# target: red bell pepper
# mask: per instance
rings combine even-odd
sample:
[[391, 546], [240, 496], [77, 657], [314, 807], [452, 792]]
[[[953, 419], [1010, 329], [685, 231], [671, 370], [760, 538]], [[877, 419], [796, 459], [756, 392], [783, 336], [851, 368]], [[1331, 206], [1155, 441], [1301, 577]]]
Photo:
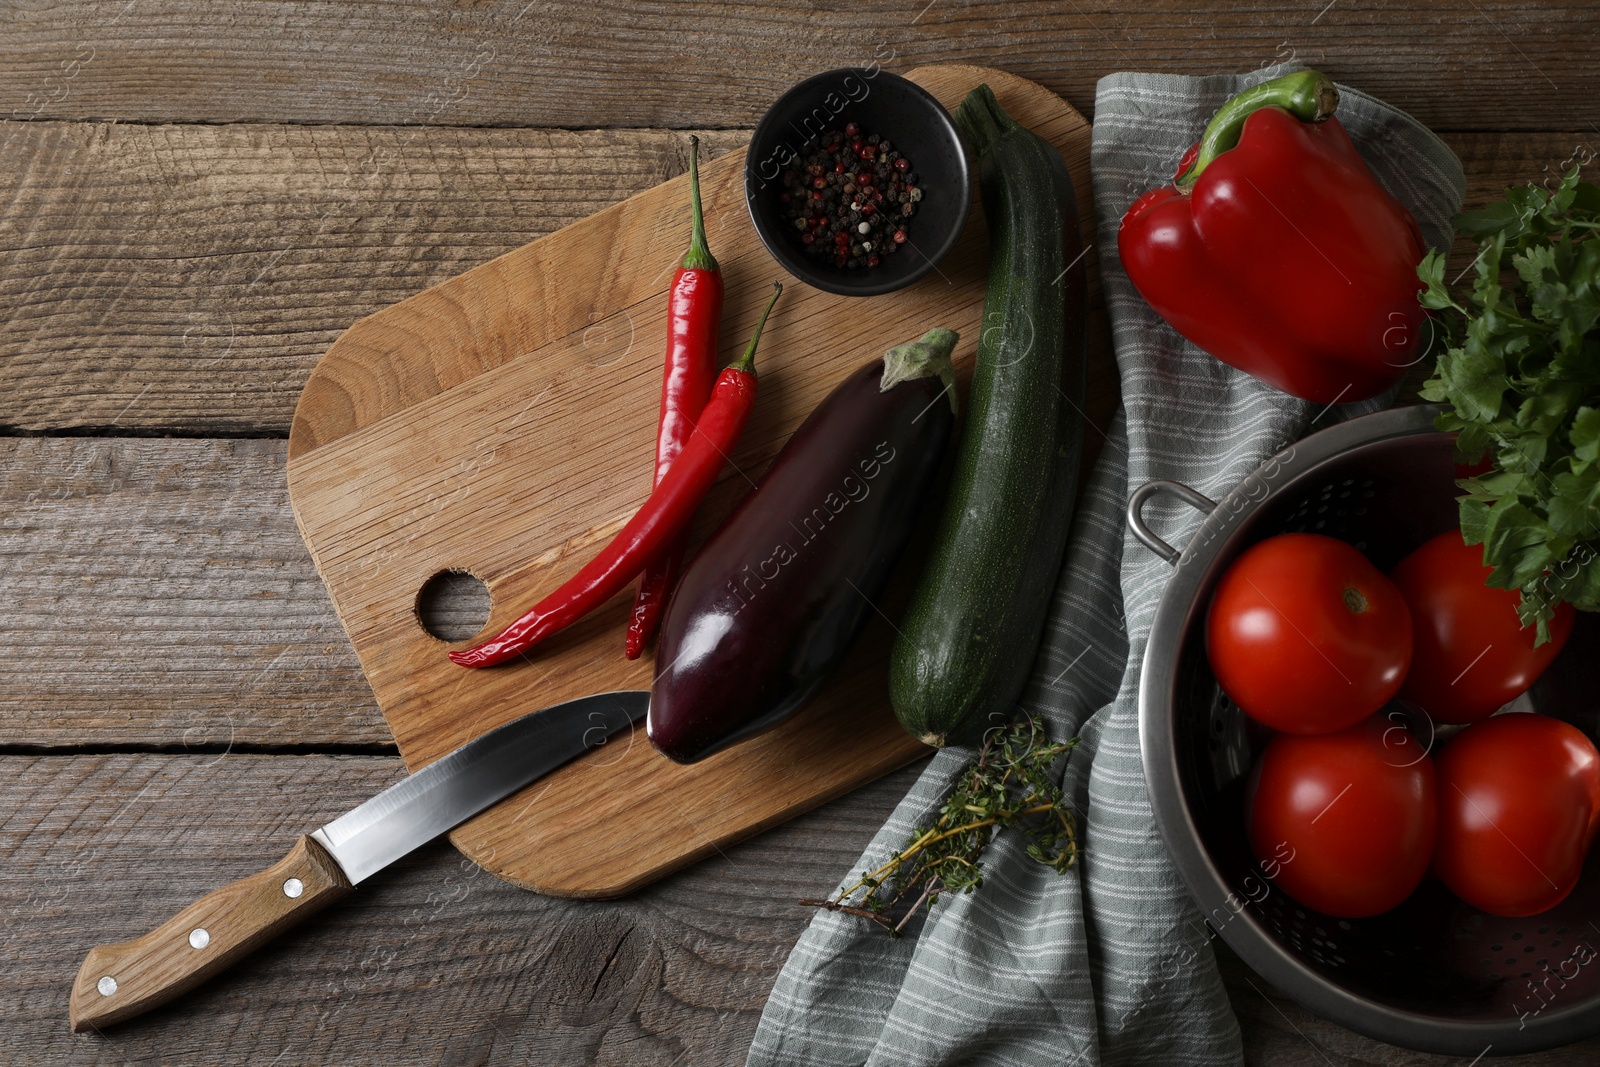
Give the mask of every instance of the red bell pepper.
[[1375, 179], [1333, 113], [1339, 97], [1331, 79], [1306, 70], [1257, 85], [1227, 101], [1180, 163], [1173, 185], [1151, 190], [1133, 203], [1122, 220], [1117, 242], [1122, 265], [1146, 301], [1178, 332], [1215, 357], [1299, 398], [1326, 404], [1364, 399], [1385, 391], [1422, 355], [1424, 311], [1416, 298], [1421, 287], [1416, 270], [1427, 249], [1416, 221]]

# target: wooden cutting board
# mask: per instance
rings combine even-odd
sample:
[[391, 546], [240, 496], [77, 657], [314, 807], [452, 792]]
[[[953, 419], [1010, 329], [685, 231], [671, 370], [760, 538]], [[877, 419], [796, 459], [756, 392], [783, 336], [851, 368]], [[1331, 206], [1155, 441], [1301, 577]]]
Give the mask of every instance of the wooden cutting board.
[[[689, 237], [689, 187], [681, 176], [354, 323], [327, 351], [303, 389], [291, 430], [287, 479], [298, 524], [408, 767], [417, 769], [484, 731], [540, 707], [597, 691], [650, 687], [650, 658], [627, 662], [620, 651], [632, 591], [540, 648], [531, 660], [477, 672], [454, 666], [417, 616], [418, 590], [441, 570], [467, 571], [487, 583], [494, 603], [484, 633], [497, 631], [570, 575], [626, 521], [650, 491], [668, 285]], [[689, 767], [674, 764], [652, 750], [641, 727], [460, 826], [450, 837], [463, 853], [497, 876], [543, 893], [580, 897], [618, 896], [928, 753], [896, 724], [886, 700], [887, 622], [877, 616], [849, 662], [813, 704], [786, 725]], [[762, 391], [743, 441], [702, 511], [699, 537], [721, 520], [802, 419], [843, 376], [885, 349], [938, 325], [961, 332], [956, 361], [966, 389], [981, 319], [988, 235], [977, 205], [962, 239], [936, 271], [906, 290], [876, 298], [840, 298], [789, 280], [762, 340], [758, 361]], [[712, 161], [701, 170], [709, 243], [723, 267], [727, 292], [721, 330], [723, 362], [736, 358], [780, 269], [760, 244], [743, 200], [743, 151]], [[1093, 240], [1088, 123], [1059, 97], [1038, 85], [995, 69], [932, 65], [909, 74], [950, 108], [986, 80], [1009, 112], [1061, 149], [1076, 183], [1086, 242]], [[1108, 411], [1114, 386], [1102, 328], [1095, 328], [1091, 413]]]

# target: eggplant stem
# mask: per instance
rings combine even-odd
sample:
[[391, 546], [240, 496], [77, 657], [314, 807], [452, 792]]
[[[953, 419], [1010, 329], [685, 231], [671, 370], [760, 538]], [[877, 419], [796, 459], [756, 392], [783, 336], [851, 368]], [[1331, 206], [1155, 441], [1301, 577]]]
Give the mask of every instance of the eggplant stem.
[[944, 385], [953, 413], [959, 413], [955, 376], [951, 356], [960, 335], [956, 331], [938, 327], [931, 329], [918, 340], [902, 344], [889, 349], [883, 357], [884, 368], [879, 391], [887, 391], [900, 383], [928, 377], [937, 377]]

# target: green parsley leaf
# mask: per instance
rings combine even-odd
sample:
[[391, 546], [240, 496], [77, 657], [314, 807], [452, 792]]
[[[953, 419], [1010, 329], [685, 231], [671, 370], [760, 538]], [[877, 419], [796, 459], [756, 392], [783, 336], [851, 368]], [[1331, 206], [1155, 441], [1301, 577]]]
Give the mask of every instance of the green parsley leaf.
[[1504, 199], [1456, 217], [1457, 230], [1481, 243], [1469, 290], [1453, 294], [1445, 280], [1445, 257], [1432, 252], [1418, 268], [1423, 305], [1436, 313], [1436, 338], [1442, 338], [1433, 377], [1421, 388], [1422, 397], [1446, 405], [1436, 427], [1457, 434], [1457, 458], [1470, 463], [1490, 455], [1494, 469], [1460, 481], [1459, 520], [1467, 544], [1482, 544], [1490, 585], [1520, 590], [1519, 613], [1543, 644], [1556, 606], [1566, 601], [1583, 610], [1600, 610], [1600, 239], [1600, 187], [1582, 181], [1575, 166], [1552, 191], [1533, 184], [1507, 190]]
[[1482, 238], [1501, 232], [1518, 224], [1522, 217], [1522, 207], [1509, 198], [1459, 215], [1452, 220], [1457, 230], [1464, 235]]
[[1600, 514], [1600, 467], [1588, 465], [1582, 469], [1564, 472], [1554, 477], [1549, 508], [1549, 525], [1555, 533], [1573, 540], [1587, 540], [1600, 534], [1596, 521]]
[[1575, 415], [1570, 432], [1570, 438], [1573, 445], [1575, 460], [1587, 464], [1594, 463], [1600, 459], [1600, 408], [1588, 407], [1580, 407]]

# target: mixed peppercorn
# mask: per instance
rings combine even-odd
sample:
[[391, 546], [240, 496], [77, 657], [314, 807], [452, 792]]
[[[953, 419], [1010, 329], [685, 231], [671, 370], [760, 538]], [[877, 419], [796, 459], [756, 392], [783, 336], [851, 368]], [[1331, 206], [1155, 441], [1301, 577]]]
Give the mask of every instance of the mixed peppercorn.
[[851, 121], [841, 130], [829, 130], [816, 139], [816, 148], [782, 174], [783, 190], [778, 195], [788, 222], [798, 232], [802, 249], [812, 258], [831, 262], [840, 269], [873, 268], [907, 242], [907, 227], [923, 196], [918, 177], [909, 160], [878, 134], [862, 134], [857, 124]]

